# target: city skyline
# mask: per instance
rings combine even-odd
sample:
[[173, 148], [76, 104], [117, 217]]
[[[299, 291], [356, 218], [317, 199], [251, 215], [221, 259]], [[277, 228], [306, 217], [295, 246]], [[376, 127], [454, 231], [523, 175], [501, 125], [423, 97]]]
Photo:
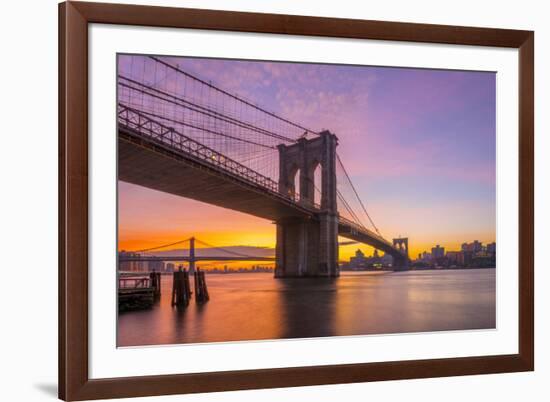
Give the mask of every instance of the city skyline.
[[[356, 185], [360, 195], [381, 231], [386, 237], [409, 236], [411, 258], [438, 243], [450, 248], [458, 248], [465, 239], [476, 239], [485, 243], [495, 242], [495, 150], [495, 77], [493, 73], [350, 66], [171, 58], [171, 62], [222, 87], [240, 94], [277, 113], [316, 129], [328, 128], [340, 138], [338, 153], [346, 158], [346, 166]], [[275, 227], [271, 222], [237, 212], [125, 183], [119, 181], [119, 249], [135, 250], [196, 235], [220, 246], [235, 245], [275, 247]], [[355, 250], [354, 246], [340, 247], [340, 260], [350, 257]], [[368, 246], [360, 246], [367, 253], [373, 249]], [[123, 58], [119, 67], [125, 69]], [[160, 209], [150, 205], [163, 205]]]
[[[452, 249], [444, 244], [435, 244], [431, 247], [415, 255], [409, 255], [411, 261], [416, 261], [430, 257], [444, 257], [451, 253], [458, 253], [475, 245], [479, 245], [479, 250], [487, 250], [492, 247], [493, 254], [496, 249], [496, 242], [490, 242], [486, 243], [476, 239], [462, 241], [458, 249]], [[229, 253], [234, 252], [265, 257], [274, 257], [276, 248], [245, 246], [230, 246], [225, 248]], [[348, 258], [340, 258], [339, 263], [344, 264], [359, 253], [367, 257], [374, 256], [384, 257], [385, 253], [379, 251], [369, 246], [357, 243], [348, 245], [355, 250]], [[201, 261], [201, 266], [208, 269], [213, 268], [219, 269], [220, 267], [227, 266], [234, 269], [237, 266], [243, 267], [242, 261]], [[159, 257], [168, 256], [173, 259], [176, 256], [188, 256], [189, 248], [174, 248], [155, 253], [155, 252], [150, 253]], [[216, 255], [220, 255], [219, 248], [197, 247], [196, 252], [203, 256]], [[274, 266], [275, 262], [260, 262], [250, 261], [244, 263], [244, 266], [248, 267], [261, 265], [268, 266]], [[442, 254], [439, 256], [434, 256], [434, 249], [438, 249]], [[132, 253], [125, 250], [120, 250], [119, 253]], [[164, 262], [165, 265], [174, 265], [172, 262]], [[187, 262], [183, 261], [175, 265], [183, 263], [184, 267]], [[367, 248], [372, 250], [371, 254], [368, 253]], [[222, 250], [221, 254], [225, 254]]]
[[[222, 246], [225, 250], [232, 251], [249, 255], [251, 253], [255, 255], [254, 251], [256, 250], [262, 252], [256, 256], [275, 256], [275, 247], [262, 246], [236, 245]], [[418, 254], [428, 253], [435, 248], [440, 248], [447, 252], [454, 252], [463, 250], [465, 245], [470, 245], [476, 243], [482, 246], [486, 245], [496, 244], [496, 241], [488, 242], [479, 241], [478, 239], [468, 239], [458, 243], [461, 245], [457, 248], [452, 248], [441, 242], [433, 244]], [[189, 248], [168, 248], [158, 252], [153, 251], [149, 254], [160, 256], [167, 255], [171, 256], [180, 255], [187, 255], [183, 251], [189, 251]], [[345, 246], [355, 247], [355, 251], [359, 250], [366, 254], [368, 254], [362, 249], [369, 248], [374, 251], [377, 250], [370, 246], [356, 242], [343, 241], [346, 243], [352, 243]], [[217, 247], [205, 247], [195, 246], [196, 250], [215, 250], [214, 255], [220, 254]], [[140, 250], [133, 250], [120, 249], [119, 253], [130, 252], [140, 252]], [[410, 254], [411, 259], [414, 259], [415, 255]], [[208, 252], [200, 254], [203, 255], [210, 255]]]

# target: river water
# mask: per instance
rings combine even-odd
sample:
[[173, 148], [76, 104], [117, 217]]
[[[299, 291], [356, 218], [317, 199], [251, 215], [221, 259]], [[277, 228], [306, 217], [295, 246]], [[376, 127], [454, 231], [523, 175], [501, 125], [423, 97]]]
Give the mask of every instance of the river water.
[[172, 275], [162, 276], [162, 298], [152, 309], [120, 313], [118, 320], [118, 346], [191, 343], [352, 335], [400, 333], [431, 331], [496, 328], [496, 286], [495, 269], [470, 269], [466, 270], [439, 270], [399, 272], [343, 272], [338, 279], [274, 279], [272, 273], [215, 274], [206, 275], [210, 301], [203, 305], [196, 305], [193, 299], [187, 308], [181, 309], [170, 306]]

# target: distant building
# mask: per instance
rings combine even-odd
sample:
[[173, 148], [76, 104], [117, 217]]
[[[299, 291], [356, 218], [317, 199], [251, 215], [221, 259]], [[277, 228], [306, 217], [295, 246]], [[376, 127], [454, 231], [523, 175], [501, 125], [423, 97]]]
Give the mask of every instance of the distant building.
[[463, 258], [461, 258], [463, 252], [459, 251], [447, 251], [446, 254], [447, 261], [450, 266], [454, 265], [456, 266], [461, 265], [461, 261], [463, 261]]
[[350, 258], [349, 264], [349, 268], [352, 270], [357, 270], [366, 268], [367, 264], [367, 261], [363, 252], [359, 249], [355, 251], [355, 255]]
[[441, 245], [437, 245], [431, 249], [432, 253], [431, 253], [433, 258], [436, 259], [443, 258], [445, 255], [445, 248], [440, 246]]
[[164, 263], [161, 261], [150, 261], [146, 264], [148, 264], [148, 270], [151, 272], [155, 271], [156, 272], [161, 272], [163, 269]]
[[[119, 271], [143, 272], [147, 270], [146, 263], [142, 261], [121, 261], [118, 266]], [[119, 258], [139, 257], [140, 254], [133, 252], [128, 252], [124, 250], [118, 252]]]
[[466, 254], [464, 251], [460, 251], [457, 255], [457, 265], [462, 267], [465, 266], [466, 266], [467, 261]]
[[463, 250], [461, 251], [475, 253], [482, 251], [482, 244], [478, 240], [474, 240], [474, 242], [470, 243], [463, 243], [461, 249]]
[[497, 255], [496, 254], [496, 242], [491, 242], [493, 243], [488, 243], [486, 247], [487, 253], [488, 253], [493, 256]]
[[373, 255], [368, 257], [359, 249], [355, 251], [355, 255], [351, 257], [348, 263], [344, 263], [340, 266], [342, 270], [348, 270], [357, 271], [364, 270], [379, 269], [385, 266], [389, 266], [392, 264], [393, 258], [392, 256], [388, 254], [380, 255], [377, 249], [374, 250]]
[[421, 259], [423, 262], [427, 262], [431, 261], [432, 257], [432, 254], [425, 251], [422, 254]]
[[386, 253], [381, 257], [380, 258], [380, 264], [382, 264], [384, 266], [388, 266], [391, 264], [393, 264], [393, 258], [390, 254]]
[[418, 259], [413, 262], [413, 266], [428, 268], [432, 267], [439, 268], [455, 268], [459, 267], [470, 268], [494, 268], [496, 264], [496, 242], [488, 243], [486, 246], [477, 240], [470, 243], [466, 242], [462, 244], [460, 250], [446, 251], [444, 247], [437, 245], [431, 249], [431, 253], [425, 251], [418, 255]]

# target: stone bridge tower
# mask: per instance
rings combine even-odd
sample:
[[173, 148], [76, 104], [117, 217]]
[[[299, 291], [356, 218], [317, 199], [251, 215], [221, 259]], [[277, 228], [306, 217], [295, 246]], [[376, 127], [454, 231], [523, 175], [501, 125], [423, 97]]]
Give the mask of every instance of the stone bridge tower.
[[[302, 138], [292, 145], [279, 145], [279, 193], [295, 197], [296, 201], [304, 205], [313, 207], [315, 202], [315, 170], [319, 165], [321, 169], [321, 196], [319, 210], [315, 217], [308, 219], [297, 217], [287, 217], [276, 222], [277, 226], [276, 263], [275, 277], [299, 277], [312, 276], [335, 277], [339, 275], [338, 260], [338, 225], [336, 171], [336, 155], [337, 137], [328, 131], [323, 131], [318, 137], [311, 139]], [[298, 173], [300, 193], [296, 194], [295, 180]]]
[[393, 239], [393, 243], [394, 247], [398, 249], [401, 253], [401, 255], [393, 255], [393, 266], [395, 270], [400, 271], [407, 270], [409, 265], [409, 251], [408, 238], [403, 238], [399, 237]]

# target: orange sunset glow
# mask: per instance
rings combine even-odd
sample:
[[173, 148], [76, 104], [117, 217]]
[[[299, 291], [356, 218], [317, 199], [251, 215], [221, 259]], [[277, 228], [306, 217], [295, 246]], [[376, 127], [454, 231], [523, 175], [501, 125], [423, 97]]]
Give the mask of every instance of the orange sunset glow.
[[[175, 242], [194, 236], [217, 246], [246, 246], [275, 248], [275, 226], [272, 222], [242, 213], [152, 190], [119, 181], [119, 205], [125, 205], [119, 211], [119, 250], [133, 251]], [[418, 215], [410, 222], [415, 222], [415, 237], [410, 246], [410, 255], [414, 256], [432, 247], [437, 243], [449, 250], [459, 250], [462, 243], [467, 240], [478, 240], [484, 243], [495, 241], [494, 233], [487, 231], [465, 231], [461, 233], [445, 233], [434, 228], [423, 225], [424, 219], [428, 218], [433, 210], [426, 209], [423, 216], [421, 211], [417, 211]], [[348, 260], [358, 248], [370, 256], [374, 250], [371, 246], [361, 244], [339, 246], [339, 260]], [[250, 266], [255, 263], [226, 262], [222, 264], [202, 263], [209, 266], [228, 265]], [[161, 208], [150, 208], [153, 202]], [[348, 242], [346, 238], [339, 238], [340, 242]], [[386, 212], [391, 216], [391, 208]], [[265, 262], [261, 265], [271, 265]], [[477, 218], [472, 217], [472, 222]], [[457, 206], [457, 212], [461, 209]]]

